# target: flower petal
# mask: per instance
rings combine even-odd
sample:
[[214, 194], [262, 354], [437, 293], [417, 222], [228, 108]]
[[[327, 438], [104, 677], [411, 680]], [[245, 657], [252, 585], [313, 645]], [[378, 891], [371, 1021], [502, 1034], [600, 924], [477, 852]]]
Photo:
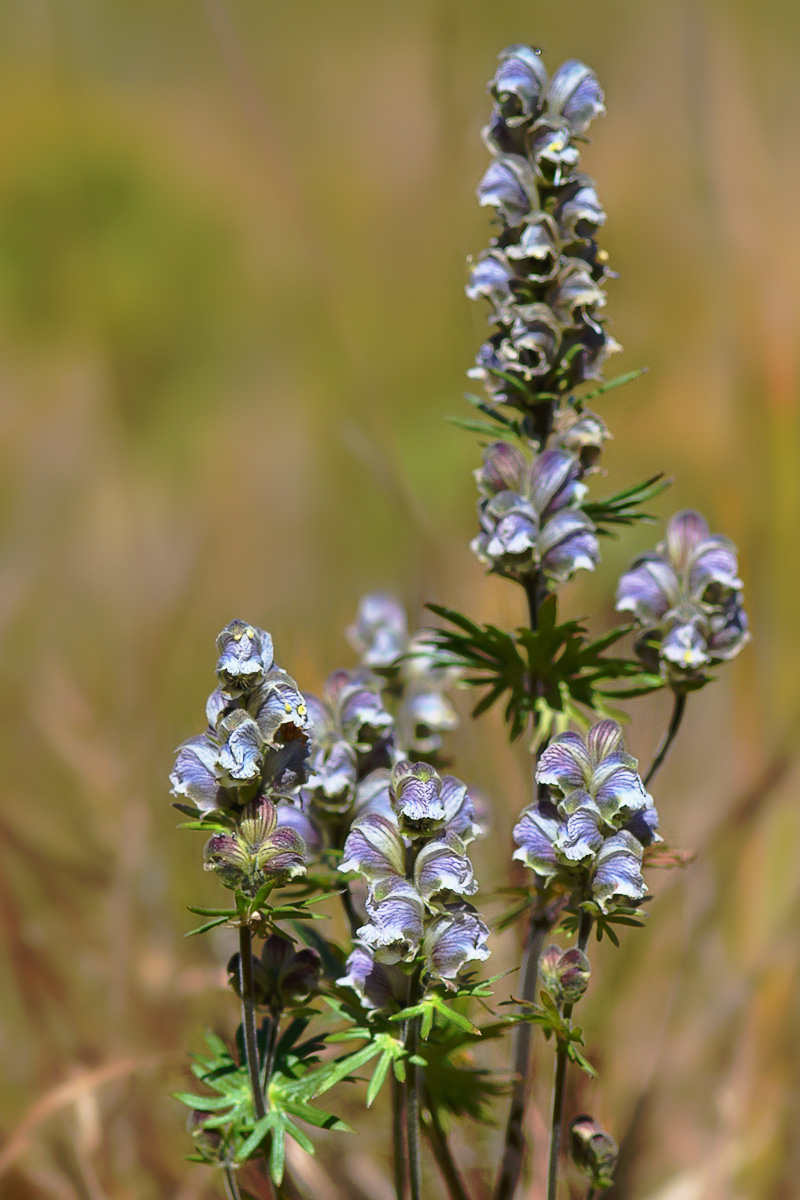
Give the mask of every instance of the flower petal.
[[343, 859], [339, 868], [342, 872], [356, 871], [369, 880], [378, 880], [390, 875], [403, 876], [405, 871], [405, 846], [396, 826], [387, 818], [373, 812], [359, 818], [353, 825], [345, 842]]
[[625, 829], [606, 840], [597, 857], [592, 884], [592, 894], [603, 912], [611, 911], [617, 898], [638, 901], [648, 893], [641, 872], [642, 847], [638, 840]]
[[456, 837], [445, 839], [435, 839], [423, 846], [416, 859], [414, 876], [417, 889], [428, 906], [434, 907], [430, 902], [444, 893], [450, 892], [460, 895], [473, 895], [478, 888], [470, 861], [464, 852], [464, 847]]
[[483, 961], [489, 957], [490, 952], [487, 946], [489, 931], [479, 914], [469, 905], [462, 903], [451, 906], [431, 923], [426, 931], [423, 948], [429, 972], [433, 978], [444, 980], [453, 979], [468, 961]]

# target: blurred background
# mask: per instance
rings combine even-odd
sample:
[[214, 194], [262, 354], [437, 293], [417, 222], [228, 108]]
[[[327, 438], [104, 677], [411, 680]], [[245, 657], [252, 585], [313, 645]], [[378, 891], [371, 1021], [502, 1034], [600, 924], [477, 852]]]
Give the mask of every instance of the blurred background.
[[[800, 814], [798, 810], [800, 419], [798, 403], [800, 8], [783, 0], [574, 1], [566, 8], [510, 0], [271, 5], [252, 0], [7, 0], [0, 9], [0, 642], [3, 672], [0, 971], [0, 1194], [10, 1200], [205, 1200], [217, 1194], [207, 1169], [182, 1162], [189, 1148], [182, 1107], [170, 1099], [207, 1024], [229, 1034], [237, 1019], [222, 983], [231, 937], [184, 941], [188, 903], [214, 902], [219, 889], [200, 869], [202, 841], [176, 831], [166, 783], [174, 746], [202, 726], [218, 628], [237, 615], [271, 629], [281, 664], [312, 691], [332, 668], [353, 663], [342, 633], [365, 589], [396, 589], [417, 621], [431, 599], [509, 627], [524, 618], [515, 589], [486, 578], [466, 547], [474, 529], [476, 442], [442, 418], [466, 411], [464, 374], [484, 333], [484, 313], [464, 299], [465, 257], [486, 245], [490, 230], [472, 194], [487, 160], [478, 135], [489, 108], [484, 88], [502, 46], [522, 39], [542, 46], [551, 71], [566, 56], [588, 60], [606, 88], [608, 116], [595, 124], [585, 160], [609, 215], [603, 241], [621, 278], [609, 288], [613, 331], [626, 348], [609, 373], [650, 366], [641, 382], [608, 396], [599, 409], [614, 433], [599, 494], [666, 469], [676, 480], [658, 512], [693, 505], [739, 544], [754, 641], [715, 685], [691, 700], [689, 721], [654, 790], [669, 844], [700, 853], [687, 870], [652, 873], [651, 921], [610, 955], [604, 946], [583, 1019], [599, 1082], [575, 1081], [570, 1110], [590, 1109], [618, 1138], [630, 1130], [617, 1200], [791, 1200], [800, 1174]], [[490, 798], [494, 836], [476, 853], [486, 889], [506, 882], [510, 827], [529, 790], [524, 746], [508, 748], [493, 714], [455, 735], [456, 770]], [[364, 1136], [326, 1136], [317, 1162], [295, 1164], [318, 1200], [383, 1200], [389, 1183], [384, 1108], [365, 1117], [343, 1087], [331, 1097]], [[661, 530], [645, 526], [606, 546], [602, 568], [564, 591], [564, 612], [610, 624], [616, 576]], [[462, 1128], [453, 1137], [476, 1192], [497, 1152], [500, 1130]], [[669, 716], [667, 698], [636, 706], [628, 743], [647, 761]], [[539, 1048], [531, 1133], [539, 1131], [550, 1101], [551, 1050]], [[498, 939], [494, 970], [516, 961], [515, 932]], [[543, 1195], [538, 1160], [524, 1196]], [[482, 1059], [504, 1068], [507, 1046]]]

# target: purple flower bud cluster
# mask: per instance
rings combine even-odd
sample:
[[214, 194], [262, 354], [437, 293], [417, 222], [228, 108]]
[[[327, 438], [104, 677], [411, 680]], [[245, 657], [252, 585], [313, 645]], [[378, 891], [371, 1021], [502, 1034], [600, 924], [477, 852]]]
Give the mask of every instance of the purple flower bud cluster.
[[207, 729], [186, 741], [178, 749], [170, 780], [178, 809], [193, 818], [219, 813], [226, 816], [231, 830], [214, 834], [205, 849], [205, 865], [219, 874], [224, 884], [254, 894], [269, 878], [281, 883], [304, 871], [306, 846], [291, 817], [288, 801], [297, 794], [305, 777], [309, 744], [309, 719], [305, 700], [291, 677], [274, 663], [272, 640], [267, 632], [235, 619], [217, 636], [219, 685], [206, 702]]
[[677, 691], [695, 688], [707, 681], [709, 667], [736, 656], [749, 639], [747, 617], [742, 604], [742, 582], [739, 577], [735, 544], [723, 536], [710, 534], [707, 522], [697, 512], [685, 511], [674, 515], [667, 525], [666, 536], [654, 551], [639, 556], [618, 582], [616, 609], [633, 613], [641, 632], [636, 644], [637, 654], [650, 669], [661, 674]]
[[471, 544], [475, 556], [497, 573], [518, 579], [539, 570], [550, 582], [565, 582], [578, 568], [593, 569], [600, 557], [595, 527], [578, 506], [587, 488], [581, 481], [583, 473], [579, 458], [563, 448], [553, 448], [532, 456], [508, 442], [498, 441], [484, 449], [482, 466], [475, 475], [481, 497], [479, 511], [481, 531]]
[[[297, 950], [292, 939], [283, 933], [273, 932], [264, 942], [261, 955], [253, 961], [253, 979], [254, 1001], [257, 1007], [268, 1009], [273, 1018], [278, 1018], [283, 1010], [306, 1002], [316, 990], [322, 974], [322, 958], [315, 949], [303, 947]], [[241, 971], [240, 954], [232, 955], [227, 968], [230, 986], [241, 998]]]
[[564, 63], [550, 80], [537, 52], [528, 45], [514, 45], [503, 51], [489, 89], [495, 103], [484, 138], [494, 159], [477, 188], [479, 203], [495, 210], [501, 227], [490, 248], [475, 262], [467, 290], [469, 298], [487, 297], [491, 305], [490, 322], [497, 328], [482, 347], [472, 376], [482, 379], [492, 401], [526, 410], [538, 402], [541, 393], [561, 395], [587, 379], [598, 378], [605, 359], [619, 348], [606, 329], [602, 313], [605, 303], [606, 254], [597, 248], [596, 235], [605, 218], [593, 181], [579, 170], [579, 146], [592, 120], [605, 112], [603, 92], [592, 70], [575, 59]]
[[459, 670], [442, 666], [440, 652], [434, 656], [428, 634], [423, 631], [410, 634], [404, 608], [394, 596], [384, 593], [370, 593], [361, 598], [355, 623], [346, 631], [352, 646], [362, 657], [362, 665], [381, 674], [385, 690], [392, 699], [395, 716], [395, 743], [403, 755], [435, 755], [442, 747], [442, 734], [453, 730], [458, 724], [457, 715], [445, 692], [458, 680]]
[[466, 897], [474, 895], [478, 886], [465, 848], [478, 833], [473, 802], [465, 785], [450, 775], [441, 776], [429, 763], [404, 761], [392, 768], [389, 792], [391, 807], [389, 813], [370, 813], [355, 820], [345, 844], [341, 871], [358, 873], [367, 883], [367, 923], [357, 931], [357, 940], [340, 983], [354, 988], [368, 1007], [385, 1009], [401, 1005], [405, 992], [402, 980], [418, 969], [427, 980], [451, 982], [467, 962], [488, 958], [488, 928]]
[[570, 731], [554, 739], [540, 757], [536, 773], [537, 782], [547, 787], [547, 797], [525, 807], [512, 835], [518, 848], [513, 854], [545, 880], [559, 882], [574, 895], [593, 902], [607, 914], [620, 904], [627, 905], [641, 901], [648, 892], [641, 873], [643, 849], [659, 839], [657, 814], [651, 797], [645, 790], [638, 773], [637, 760], [625, 752], [620, 725], [606, 719], [595, 725], [584, 738]]
[[353, 819], [371, 813], [392, 814], [388, 783], [391, 768], [410, 754], [435, 756], [442, 744], [442, 734], [457, 725], [457, 716], [445, 693], [458, 673], [434, 661], [424, 634], [409, 634], [405, 611], [393, 596], [375, 592], [362, 598], [355, 623], [347, 631], [349, 640], [362, 658], [359, 669], [335, 671], [327, 680], [321, 697], [305, 694], [310, 726], [311, 749], [308, 764], [308, 778], [299, 793], [302, 810], [296, 813], [297, 826], [314, 848], [324, 842], [340, 848]]

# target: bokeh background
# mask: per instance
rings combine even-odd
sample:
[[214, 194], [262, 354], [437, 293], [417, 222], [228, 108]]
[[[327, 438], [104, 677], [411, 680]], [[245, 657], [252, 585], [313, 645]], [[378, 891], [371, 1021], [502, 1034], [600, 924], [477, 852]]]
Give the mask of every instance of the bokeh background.
[[[184, 941], [188, 904], [216, 897], [191, 834], [177, 835], [165, 783], [174, 745], [200, 728], [218, 628], [239, 614], [272, 630], [281, 662], [310, 690], [351, 657], [342, 634], [364, 589], [394, 588], [419, 618], [425, 599], [451, 603], [504, 625], [523, 619], [515, 590], [485, 577], [466, 547], [474, 528], [474, 440], [442, 419], [463, 411], [464, 373], [483, 334], [483, 314], [463, 298], [466, 256], [486, 245], [488, 225], [472, 194], [487, 159], [479, 137], [495, 55], [509, 41], [536, 41], [550, 66], [575, 55], [593, 64], [606, 88], [609, 115], [595, 125], [586, 158], [610, 217], [603, 238], [621, 278], [609, 290], [614, 333], [626, 347], [613, 369], [651, 368], [638, 384], [608, 396], [601, 409], [615, 436], [607, 456], [609, 491], [665, 468], [676, 480], [658, 512], [693, 505], [738, 542], [755, 640], [713, 687], [690, 701], [690, 718], [655, 790], [668, 842], [700, 853], [688, 869], [654, 874], [650, 925], [601, 955], [584, 1021], [599, 1083], [576, 1083], [571, 1109], [588, 1107], [619, 1137], [632, 1127], [617, 1200], [791, 1200], [800, 1176], [800, 820], [798, 815], [800, 414], [798, 403], [800, 8], [778, 0], [573, 1], [569, 6], [465, 0], [279, 5], [250, 0], [7, 0], [0, 9], [0, 639], [2, 670], [0, 865], [1, 1194], [9, 1200], [203, 1200], [218, 1193], [205, 1168], [188, 1166], [183, 1111], [170, 1097], [206, 1024], [230, 1033], [236, 1017], [221, 984], [229, 940]], [[509, 828], [527, 793], [525, 747], [508, 748], [492, 715], [455, 736], [457, 768], [491, 799], [493, 836], [477, 853], [486, 888], [505, 882]], [[298, 1175], [318, 1200], [382, 1200], [388, 1193], [384, 1108], [365, 1118], [343, 1087], [335, 1095], [362, 1136], [324, 1138], [318, 1165], [297, 1161]], [[617, 574], [659, 531], [644, 527], [607, 546], [601, 570], [566, 589], [563, 610], [608, 625]], [[453, 1137], [476, 1193], [497, 1151], [499, 1130], [460, 1128]], [[627, 738], [647, 760], [669, 715], [666, 697], [640, 703]], [[539, 1050], [531, 1133], [539, 1132], [549, 1100], [550, 1051]], [[497, 942], [496, 970], [515, 961], [514, 933]], [[542, 1196], [541, 1165], [535, 1163], [525, 1196]]]

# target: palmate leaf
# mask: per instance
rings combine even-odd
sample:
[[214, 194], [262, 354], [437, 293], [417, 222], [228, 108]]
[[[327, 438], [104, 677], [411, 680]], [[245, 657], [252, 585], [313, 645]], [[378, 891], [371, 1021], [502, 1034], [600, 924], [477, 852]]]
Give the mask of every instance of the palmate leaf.
[[[207, 1095], [190, 1092], [175, 1093], [175, 1097], [195, 1111], [199, 1118], [194, 1127], [195, 1136], [211, 1130], [221, 1136], [220, 1149], [214, 1153], [197, 1143], [202, 1161], [244, 1161], [262, 1154], [267, 1143], [271, 1175], [277, 1186], [282, 1181], [285, 1158], [285, 1138], [291, 1137], [310, 1153], [314, 1152], [313, 1142], [295, 1122], [299, 1120], [314, 1127], [349, 1132], [351, 1128], [336, 1116], [310, 1103], [317, 1097], [354, 1073], [373, 1057], [389, 1054], [389, 1059], [406, 1052], [395, 1038], [371, 1039], [366, 1046], [330, 1062], [320, 1064], [319, 1055], [326, 1042], [318, 1037], [303, 1038], [309, 1022], [309, 1017], [297, 1017], [290, 1022], [278, 1040], [268, 1094], [268, 1112], [259, 1120], [255, 1114], [248, 1073], [241, 1055], [241, 1028], [237, 1034], [242, 1065], [237, 1064], [223, 1041], [213, 1034], [206, 1035], [210, 1054], [193, 1056], [192, 1072], [212, 1093]], [[263, 1061], [266, 1048], [266, 1029], [258, 1031], [259, 1053]]]
[[652, 514], [641, 511], [640, 506], [650, 501], [671, 486], [672, 480], [661, 473], [602, 500], [584, 502], [582, 506], [583, 510], [596, 526], [598, 534], [608, 536], [617, 536], [612, 532], [615, 526], [629, 526], [638, 522], [652, 522], [656, 519]]
[[[648, 674], [638, 661], [608, 654], [608, 650], [632, 628], [628, 625], [618, 627], [591, 641], [578, 620], [556, 623], [556, 598], [550, 595], [541, 606], [537, 630], [521, 627], [510, 633], [490, 624], [480, 626], [455, 610], [429, 604], [430, 610], [451, 624], [453, 628], [432, 630], [429, 639], [444, 663], [455, 664], [464, 672], [464, 682], [485, 692], [472, 711], [476, 717], [503, 699], [511, 741], [522, 735], [530, 715], [536, 713], [539, 736], [549, 736], [573, 721], [586, 723], [585, 712], [602, 716], [610, 715], [609, 701], [645, 694], [664, 686], [661, 678]], [[620, 687], [608, 686], [620, 681]]]

